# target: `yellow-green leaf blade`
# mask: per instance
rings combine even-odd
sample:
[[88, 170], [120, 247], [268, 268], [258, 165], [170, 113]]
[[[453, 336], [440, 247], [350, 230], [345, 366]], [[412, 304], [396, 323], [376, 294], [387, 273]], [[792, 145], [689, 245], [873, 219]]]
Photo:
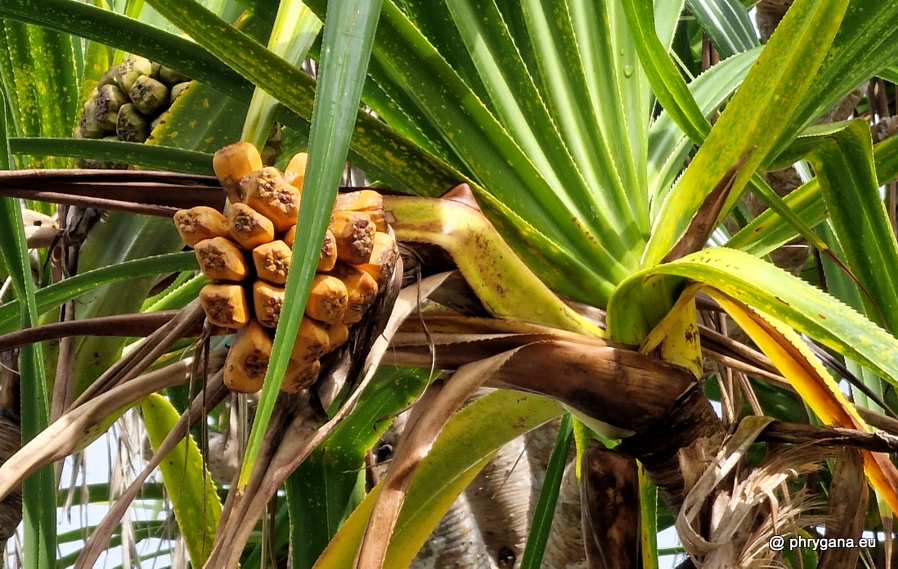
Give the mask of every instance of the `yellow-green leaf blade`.
[[898, 246], [884, 204], [879, 196], [878, 181], [874, 166], [872, 142], [866, 121], [859, 119], [848, 122], [811, 128], [808, 134], [797, 141], [797, 146], [808, 148], [807, 158], [815, 169], [824, 201], [836, 236], [845, 254], [844, 260], [869, 298], [864, 297], [867, 315], [893, 332], [898, 331]]
[[443, 248], [451, 255], [469, 284], [488, 310], [497, 317], [530, 322], [578, 332], [595, 337], [601, 337], [601, 330], [573, 311], [539, 280], [536, 276], [516, 255], [479, 211], [465, 204], [450, 199], [438, 200], [427, 198], [385, 196], [384, 202], [398, 239], [402, 241], [429, 243]]
[[616, 325], [614, 321], [624, 317], [640, 299], [640, 289], [659, 280], [659, 275], [674, 275], [709, 285], [764, 314], [769, 315], [844, 355], [855, 359], [882, 376], [893, 385], [898, 385], [898, 340], [850, 307], [818, 289], [767, 262], [740, 251], [724, 248], [711, 248], [688, 256], [673, 262], [640, 271], [619, 286], [612, 297], [608, 312], [608, 329]]
[[[488, 395], [466, 407], [451, 419], [417, 470], [395, 528], [384, 567], [407, 567], [436, 524], [458, 495], [485, 465], [496, 450], [507, 441], [561, 414], [563, 410], [557, 402], [543, 397], [501, 390]], [[341, 528], [315, 565], [315, 569], [347, 569], [351, 567], [359, 543], [363, 535], [369, 514], [379, 493], [379, 485], [366, 497]], [[484, 421], [483, 416], [489, 416], [491, 421]]]
[[[193, 438], [188, 435], [165, 457], [160, 466], [164, 483], [170, 497], [181, 534], [186, 543], [192, 566], [202, 567], [211, 550], [221, 511], [221, 506], [211, 475], [205, 467], [202, 456]], [[167, 399], [158, 394], [152, 394], [141, 401], [140, 406], [149, 439], [154, 449], [158, 448], [178, 420], [179, 414]]]
[[[752, 311], [715, 291], [709, 292], [773, 362], [813, 411], [827, 424], [865, 431], [869, 429], [833, 379], [795, 331], [773, 319]], [[863, 450], [864, 468], [867, 476], [879, 494], [893, 511], [898, 507], [898, 471], [888, 458], [881, 454]]]
[[795, 135], [802, 126], [797, 116], [801, 103], [837, 31], [849, 0], [798, 0], [793, 5], [760, 55], [754, 67], [741, 85], [682, 177], [663, 203], [643, 260], [643, 266], [650, 266], [658, 262], [667, 254], [705, 198], [732, 165], [749, 150], [756, 148], [736, 180], [724, 211], [733, 204], [756, 169], [782, 147], [784, 139]]

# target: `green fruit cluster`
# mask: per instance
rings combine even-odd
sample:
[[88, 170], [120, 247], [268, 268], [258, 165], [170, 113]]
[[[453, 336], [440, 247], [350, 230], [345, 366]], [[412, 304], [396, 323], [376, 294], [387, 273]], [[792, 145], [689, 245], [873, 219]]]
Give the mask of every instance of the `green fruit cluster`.
[[[74, 136], [83, 138], [120, 140], [140, 143], [145, 142], [153, 128], [157, 125], [174, 100], [190, 86], [190, 79], [179, 72], [152, 62], [141, 56], [131, 55], [122, 63], [106, 71], [84, 104]], [[110, 167], [114, 165], [85, 161], [80, 166], [87, 167]]]

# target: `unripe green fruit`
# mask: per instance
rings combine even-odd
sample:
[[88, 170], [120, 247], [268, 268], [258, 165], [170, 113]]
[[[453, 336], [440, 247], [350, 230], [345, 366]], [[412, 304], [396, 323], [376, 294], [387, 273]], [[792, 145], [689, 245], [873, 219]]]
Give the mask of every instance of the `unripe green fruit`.
[[134, 105], [129, 103], [121, 106], [117, 118], [116, 133], [121, 140], [132, 142], [144, 142], [148, 137], [150, 131], [148, 122], [144, 116], [140, 113]]
[[161, 82], [148, 76], [139, 76], [127, 94], [136, 108], [145, 115], [153, 115], [169, 103], [169, 89]]
[[94, 99], [96, 107], [96, 118], [98, 122], [106, 131], [113, 131], [116, 127], [118, 111], [121, 106], [129, 102], [128, 98], [115, 84], [106, 84], [98, 88]]
[[123, 92], [129, 92], [137, 79], [141, 76], [149, 76], [152, 72], [152, 63], [147, 59], [133, 54], [125, 61], [119, 65], [116, 75], [116, 82]]
[[170, 95], [170, 103], [173, 104], [176, 99], [190, 87], [190, 81], [188, 80], [176, 84], [171, 88]]
[[191, 79], [183, 74], [175, 70], [165, 66], [161, 66], [158, 75], [158, 79], [169, 86], [173, 86], [177, 84], [189, 81]]

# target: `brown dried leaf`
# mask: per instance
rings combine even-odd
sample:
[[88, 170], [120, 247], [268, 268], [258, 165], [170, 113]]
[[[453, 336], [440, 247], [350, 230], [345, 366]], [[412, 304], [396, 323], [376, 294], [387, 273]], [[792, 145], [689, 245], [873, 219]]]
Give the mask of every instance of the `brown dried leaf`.
[[[4, 496], [25, 479], [42, 467], [61, 459], [81, 448], [101, 434], [95, 427], [110, 417], [110, 410], [126, 409], [145, 396], [165, 388], [184, 383], [189, 380], [191, 369], [194, 364], [194, 358], [185, 358], [175, 363], [133, 379], [106, 392], [85, 401], [69, 411], [30, 441], [17, 453], [0, 467], [0, 497]], [[220, 365], [224, 355], [222, 350], [215, 358], [216, 364]]]
[[72, 409], [97, 395], [136, 377], [146, 369], [169, 349], [174, 343], [183, 338], [203, 319], [204, 314], [198, 300], [194, 300], [189, 304], [177, 315], [156, 331], [136, 344], [134, 348], [112, 365], [79, 396], [72, 404]]
[[448, 379], [442, 377], [431, 384], [414, 406], [394, 454], [392, 463], [383, 482], [380, 493], [371, 513], [354, 567], [367, 569], [382, 567], [399, 512], [405, 500], [407, 490], [415, 471], [420, 463], [427, 455], [434, 441], [448, 421], [469, 397], [490, 377], [496, 374], [515, 355], [517, 349], [462, 366]]
[[130, 170], [64, 169], [60, 170], [48, 169], [44, 170], [21, 170], [0, 172], [0, 195], [108, 210], [115, 210], [169, 217], [179, 210], [201, 205], [212, 207], [220, 211], [224, 207], [225, 195], [215, 177], [163, 172]]
[[[808, 506], [801, 494], [794, 498], [783, 492], [787, 480], [817, 470], [825, 453], [819, 446], [805, 445], [770, 454], [764, 461], [744, 474], [739, 470], [744, 466], [748, 449], [773, 419], [767, 417], [748, 417], [743, 419], [736, 431], [724, 444], [717, 456], [701, 465], [692, 465], [704, 471], [687, 495], [675, 523], [681, 540], [697, 567], [738, 567], [757, 566], [777, 560], [780, 553], [767, 546], [771, 537], [788, 533], [798, 527], [799, 517]], [[820, 523], [821, 519], [810, 516], [800, 520], [802, 524]]]
[[[431, 332], [417, 335], [397, 335], [390, 352], [390, 363], [426, 367], [432, 363], [438, 369], [452, 369], [511, 350], [525, 348], [487, 381], [487, 386], [537, 393], [553, 398], [590, 417], [627, 431], [640, 431], [669, 412], [677, 398], [694, 382], [694, 378], [682, 368], [601, 340], [554, 333], [444, 334]], [[553, 370], [550, 377], [546, 377], [545, 369]]]
[[755, 148], [753, 147], [740, 157], [706, 197], [677, 242], [661, 262], [667, 263], [699, 250], [704, 247], [713, 230], [717, 225], [719, 216], [741, 167], [748, 160]]
[[229, 392], [222, 381], [222, 374], [219, 372], [210, 377], [202, 393], [198, 394], [191, 403], [190, 408], [179, 419], [142, 471], [114, 503], [88, 539], [75, 564], [75, 569], [90, 568], [95, 566], [102, 552], [108, 549], [110, 539], [115, 532], [125, 514], [142, 489], [145, 482], [166, 456], [186, 435], [190, 426], [201, 423], [206, 414], [223, 400]]
[[[67, 337], [88, 335], [95, 336], [137, 337], [149, 335], [173, 319], [180, 311], [169, 310], [149, 313], [124, 314], [58, 322], [17, 330], [0, 336], [0, 352], [31, 343], [58, 339]], [[196, 327], [188, 332], [192, 335], [198, 335], [201, 330], [201, 326], [198, 322]]]
[[746, 417], [740, 424], [735, 434], [729, 439], [686, 496], [676, 520], [677, 531], [687, 551], [693, 555], [701, 555], [726, 542], [710, 542], [700, 534], [702, 511], [706, 503], [713, 495], [718, 485], [726, 479], [730, 472], [742, 462], [750, 446], [772, 419], [767, 417]]
[[[844, 538], [851, 539], [857, 544], [863, 530], [868, 509], [869, 492], [865, 477], [863, 458], [858, 450], [849, 448], [839, 449], [829, 491], [829, 500], [827, 509], [826, 538]], [[851, 547], [830, 548], [822, 552], [817, 569], [837, 569], [854, 566], [858, 557], [858, 545]]]
[[590, 567], [612, 567], [623, 569], [640, 567], [639, 547], [641, 538], [639, 529], [640, 519], [638, 477], [636, 461], [595, 441], [590, 441], [590, 446], [583, 454], [581, 462], [581, 500], [583, 515], [584, 540], [586, 547], [587, 560]]

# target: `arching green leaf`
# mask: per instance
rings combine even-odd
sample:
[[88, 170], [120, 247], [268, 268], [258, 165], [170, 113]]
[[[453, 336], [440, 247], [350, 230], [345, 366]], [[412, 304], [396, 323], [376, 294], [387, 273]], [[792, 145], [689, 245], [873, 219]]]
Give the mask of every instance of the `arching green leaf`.
[[758, 46], [759, 42], [750, 17], [745, 7], [737, 0], [687, 0], [688, 6], [715, 47], [723, 58], [727, 58], [738, 53], [752, 49]]
[[638, 309], [639, 289], [650, 286], [663, 275], [674, 275], [715, 288], [762, 313], [773, 317], [840, 353], [858, 361], [894, 385], [898, 386], [898, 340], [850, 307], [806, 282], [765, 261], [740, 251], [726, 248], [710, 248], [675, 261], [638, 272], [617, 287], [609, 305], [607, 321], [609, 330], [629, 324], [621, 321], [631, 311]]
[[731, 207], [758, 166], [774, 157], [769, 154], [777, 151], [782, 137], [794, 137], [803, 126], [795, 116], [815, 74], [822, 62], [847, 6], [849, 0], [798, 0], [793, 5], [760, 55], [757, 62], [721, 115], [683, 176], [662, 204], [642, 265], [649, 266], [658, 262], [667, 254], [705, 198], [732, 165], [747, 152], [754, 149], [745, 166], [738, 176], [724, 211]]

